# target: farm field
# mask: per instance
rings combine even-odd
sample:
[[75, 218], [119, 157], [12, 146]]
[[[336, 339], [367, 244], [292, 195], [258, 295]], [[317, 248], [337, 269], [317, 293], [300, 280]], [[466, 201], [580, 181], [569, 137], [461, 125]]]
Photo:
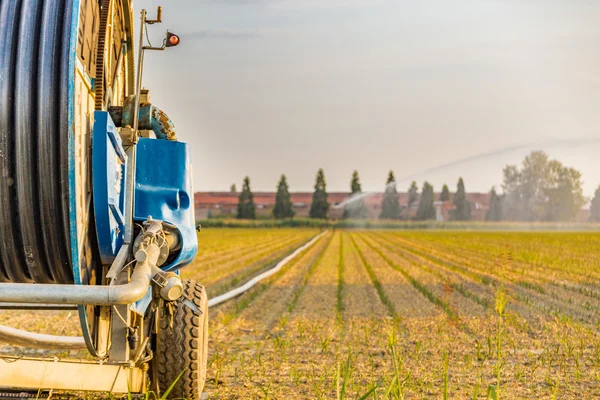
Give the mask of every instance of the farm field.
[[277, 274], [237, 299], [210, 310], [211, 326], [208, 394], [210, 398], [270, 398], [274, 399], [307, 398], [356, 398], [370, 393], [367, 398], [498, 398], [546, 398], [575, 399], [600, 397], [600, 338], [598, 331], [600, 296], [600, 233], [532, 233], [339, 231], [327, 234]]
[[[182, 270], [184, 278], [193, 279], [204, 284], [210, 297], [221, 294], [237, 284], [267, 269], [319, 232], [315, 229], [208, 229], [199, 233], [199, 250], [195, 261]], [[44, 312], [0, 311], [0, 325], [7, 325], [15, 328], [56, 335], [80, 335], [79, 321], [76, 311], [56, 311]], [[0, 342], [0, 354], [15, 354], [40, 355], [47, 354], [76, 357], [87, 357], [87, 352], [74, 352], [70, 354], [15, 347]]]
[[193, 279], [205, 285], [209, 298], [219, 295], [257, 275], [261, 272], [271, 267], [284, 257], [306, 242], [318, 233], [318, 229], [207, 229], [199, 233], [199, 250], [194, 262], [181, 270], [184, 278]]
[[[368, 399], [433, 398], [515, 398], [581, 399], [600, 398], [600, 249], [600, 233], [528, 232], [330, 230], [279, 272], [236, 299], [210, 310], [210, 353], [207, 392], [210, 399], [354, 399], [366, 395]], [[183, 276], [204, 283], [211, 298], [228, 291], [268, 268], [319, 233], [318, 229], [208, 229], [199, 232], [199, 250], [197, 259], [182, 271]], [[0, 311], [0, 324], [52, 334], [79, 335], [76, 312], [33, 313]], [[85, 353], [49, 353], [0, 345], [1, 354], [42, 354], [85, 358]]]

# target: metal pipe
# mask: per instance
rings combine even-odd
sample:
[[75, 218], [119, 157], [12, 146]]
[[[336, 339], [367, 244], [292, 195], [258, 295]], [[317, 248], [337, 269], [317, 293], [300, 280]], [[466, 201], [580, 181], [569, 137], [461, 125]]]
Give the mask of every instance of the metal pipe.
[[103, 305], [107, 306], [121, 304], [132, 304], [146, 296], [152, 277], [152, 266], [155, 265], [160, 251], [157, 245], [153, 243], [148, 248], [148, 257], [145, 261], [137, 263], [129, 283], [121, 285], [105, 285], [101, 286], [81, 285], [32, 284], [0, 283], [0, 302], [7, 302], [44, 304], [51, 303], [55, 304], [96, 305]]
[[[164, 111], [148, 103], [139, 106], [137, 126], [139, 130], [152, 130], [158, 139], [171, 140], [177, 140], [175, 127], [172, 121]], [[130, 112], [130, 105], [123, 106], [112, 106], [107, 109], [116, 127], [132, 126], [135, 120]]]
[[166, 113], [157, 107], [153, 106], [152, 110], [151, 127], [155, 134], [158, 139], [177, 140], [175, 127], [173, 123]]
[[144, 53], [144, 39], [146, 19], [146, 10], [142, 8], [141, 14], [139, 50], [138, 55], [138, 66], [137, 71], [136, 90], [136, 94], [134, 108], [133, 123], [134, 137], [134, 141], [137, 142], [138, 128], [138, 117], [139, 111], [142, 80], [143, 67]]
[[0, 325], [0, 341], [14, 345], [31, 348], [65, 350], [86, 350], [86, 345], [83, 337], [59, 336], [30, 332], [9, 327]]
[[0, 310], [22, 310], [45, 311], [58, 311], [73, 310], [77, 310], [77, 307], [73, 305], [55, 304], [38, 304], [16, 303], [0, 303]]

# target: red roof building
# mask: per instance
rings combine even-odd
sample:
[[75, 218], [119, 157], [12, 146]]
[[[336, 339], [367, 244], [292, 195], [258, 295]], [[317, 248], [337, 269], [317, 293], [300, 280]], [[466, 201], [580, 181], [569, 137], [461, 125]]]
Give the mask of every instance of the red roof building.
[[[220, 216], [235, 216], [239, 193], [227, 192], [197, 192], [194, 197], [195, 203], [196, 218], [200, 220]], [[484, 220], [489, 206], [489, 195], [485, 193], [467, 193], [467, 198], [472, 204], [472, 220]], [[271, 217], [275, 201], [275, 192], [253, 192], [258, 217]], [[297, 217], [308, 217], [312, 198], [312, 192], [293, 192], [290, 197]], [[334, 207], [350, 197], [348, 193], [342, 192], [329, 192], [328, 197], [330, 208], [329, 217], [333, 219], [341, 218], [343, 214], [343, 207], [338, 208]], [[369, 219], [377, 219], [381, 211], [383, 193], [372, 193], [364, 197]], [[411, 208], [407, 208], [408, 196], [407, 192], [398, 194], [404, 218], [415, 219], [418, 206], [418, 202], [413, 204]], [[455, 207], [451, 202], [435, 202], [438, 220], [448, 220], [450, 211]]]

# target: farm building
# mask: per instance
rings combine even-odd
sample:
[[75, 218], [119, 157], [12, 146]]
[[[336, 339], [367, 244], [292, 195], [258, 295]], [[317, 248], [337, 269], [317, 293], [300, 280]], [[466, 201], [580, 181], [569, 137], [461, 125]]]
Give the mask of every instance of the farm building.
[[[234, 216], [238, 202], [238, 193], [230, 192], [195, 192], [195, 201], [196, 218], [200, 220], [215, 217]], [[467, 198], [472, 204], [472, 220], [484, 220], [489, 206], [489, 195], [485, 193], [468, 193]], [[275, 201], [275, 192], [253, 192], [258, 217], [271, 217]], [[291, 194], [291, 199], [297, 217], [308, 217], [312, 198], [312, 192], [296, 192]], [[370, 219], [377, 219], [381, 211], [381, 205], [383, 193], [374, 193], [365, 197], [364, 200]], [[418, 202], [412, 204], [410, 209], [407, 205], [408, 201], [408, 193], [399, 193], [398, 195], [404, 219], [415, 219], [418, 207]], [[453, 202], [435, 202], [438, 220], [444, 221], [449, 219], [449, 213], [454, 207]], [[349, 194], [345, 192], [330, 192], [328, 199], [332, 206], [339, 204], [348, 198]], [[330, 218], [337, 219], [342, 218], [343, 208], [336, 209], [332, 207], [329, 214]], [[436, 194], [436, 198], [440, 195]]]

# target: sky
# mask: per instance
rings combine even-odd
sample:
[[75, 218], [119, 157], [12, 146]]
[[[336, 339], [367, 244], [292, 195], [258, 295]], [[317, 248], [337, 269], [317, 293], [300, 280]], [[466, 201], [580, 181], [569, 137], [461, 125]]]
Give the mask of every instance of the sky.
[[459, 177], [464, 177], [467, 190], [483, 192], [501, 184], [503, 166], [519, 163], [529, 151], [540, 150], [583, 173], [584, 195], [591, 196], [600, 183], [600, 1], [591, 0], [135, 0], [137, 9], [147, 8], [152, 18], [159, 3], [163, 6], [163, 24], [150, 26], [149, 39], [157, 45], [167, 29], [180, 34], [181, 44], [164, 52], [146, 52], [143, 83], [150, 91], [152, 102], [167, 112], [177, 127], [178, 137], [192, 146], [195, 191], [228, 190], [233, 182], [240, 188], [244, 176], [250, 176], [253, 190], [274, 191], [281, 173], [286, 174], [291, 191], [312, 190], [317, 169], [324, 168], [329, 191], [348, 191], [353, 169], [359, 170], [364, 191], [382, 191], [390, 169], [398, 176], [398, 190], [406, 190], [412, 178], [421, 185], [427, 179], [438, 191], [445, 182], [454, 191]]

